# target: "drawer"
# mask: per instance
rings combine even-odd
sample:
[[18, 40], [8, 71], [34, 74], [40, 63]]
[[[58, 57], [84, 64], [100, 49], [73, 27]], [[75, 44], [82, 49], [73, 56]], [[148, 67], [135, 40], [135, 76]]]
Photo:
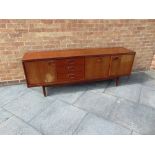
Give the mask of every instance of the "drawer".
[[75, 58], [73, 59], [69, 59], [59, 60], [56, 62], [57, 72], [57, 73], [61, 73], [62, 75], [62, 73], [66, 74], [69, 73], [84, 72], [84, 58]]
[[58, 73], [57, 76], [57, 80], [60, 81], [69, 81], [76, 80], [80, 80], [84, 79], [84, 71], [83, 73], [79, 72], [80, 73], [66, 73], [68, 74]]
[[66, 66], [70, 65], [68, 66], [72, 65], [70, 66], [77, 65], [81, 65], [79, 66], [84, 65], [84, 58], [83, 57], [81, 58], [68, 58], [60, 60], [57, 60], [56, 63], [57, 66], [63, 66], [66, 65], [64, 66], [68, 65]]
[[73, 73], [80, 72], [84, 72], [84, 65], [65, 65], [63, 66], [57, 66], [57, 73], [72, 73], [75, 72]]

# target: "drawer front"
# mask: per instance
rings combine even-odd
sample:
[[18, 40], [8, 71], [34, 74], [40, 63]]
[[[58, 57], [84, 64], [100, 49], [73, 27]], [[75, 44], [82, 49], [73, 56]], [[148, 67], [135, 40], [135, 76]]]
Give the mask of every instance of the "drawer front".
[[80, 72], [81, 73], [75, 73], [77, 74], [72, 73], [62, 74], [58, 73], [60, 74], [57, 74], [57, 77], [58, 81], [72, 81], [83, 80], [84, 78], [83, 74], [84, 76], [84, 74]]
[[70, 65], [58, 66], [57, 64], [57, 73], [63, 74], [64, 73], [65, 74], [70, 73], [83, 72], [84, 70], [84, 65]]
[[80, 65], [80, 66], [84, 64], [84, 58], [65, 58], [67, 59], [57, 60], [57, 64], [58, 68], [60, 65], [61, 67], [64, 66], [71, 66]]
[[58, 59], [56, 63], [57, 73], [57, 80], [60, 81], [64, 81], [79, 80], [84, 79], [84, 58], [66, 58], [68, 59], [59, 60]]

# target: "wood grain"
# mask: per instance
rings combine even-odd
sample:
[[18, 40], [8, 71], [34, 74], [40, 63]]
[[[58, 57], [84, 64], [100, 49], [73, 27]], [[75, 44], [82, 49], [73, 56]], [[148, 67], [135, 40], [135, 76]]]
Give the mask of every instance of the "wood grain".
[[121, 47], [117, 47], [113, 48], [99, 48], [83, 49], [74, 49], [62, 50], [46, 51], [37, 51], [29, 52], [25, 53], [24, 58], [23, 56], [23, 61], [36, 60], [44, 59], [63, 58], [75, 57], [86, 56], [93, 56], [106, 55], [123, 54], [134, 53], [134, 52], [125, 48]]
[[92, 79], [103, 78], [108, 77], [109, 66], [110, 62], [110, 56], [104, 56], [106, 57], [100, 56], [101, 57], [97, 56], [99, 57], [89, 57], [85, 59], [85, 78], [88, 79]]
[[28, 82], [30, 84], [41, 84], [42, 86], [42, 83], [53, 83], [56, 79], [56, 70], [55, 63], [52, 61], [37, 61], [33, 62], [33, 61], [31, 62], [25, 62], [25, 66], [28, 79], [27, 83]]
[[60, 51], [46, 52], [29, 52], [25, 54], [22, 61], [25, 75], [28, 87], [41, 86], [43, 87], [43, 92], [46, 97], [45, 86], [56, 85], [67, 84], [80, 83], [99, 80], [110, 79], [116, 79], [116, 85], [118, 85], [120, 75], [121, 76], [130, 75], [131, 73], [133, 63], [135, 55], [135, 52], [127, 49], [118, 47], [119, 48], [104, 48], [82, 49], [76, 49]]

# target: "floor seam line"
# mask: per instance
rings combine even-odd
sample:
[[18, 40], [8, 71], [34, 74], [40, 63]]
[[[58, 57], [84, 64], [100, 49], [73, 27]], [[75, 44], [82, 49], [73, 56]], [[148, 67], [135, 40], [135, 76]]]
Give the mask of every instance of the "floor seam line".
[[[48, 108], [55, 102], [56, 102], [57, 99], [56, 98], [53, 102], [44, 109], [39, 112], [27, 122], [30, 122], [38, 116], [43, 112], [46, 110], [48, 109], [46, 108]], [[47, 103], [42, 103], [45, 104]], [[47, 102], [46, 100], [45, 102]]]
[[30, 93], [31, 92], [26, 92], [22, 94], [16, 98], [15, 98], [3, 105], [0, 107], [4, 107], [9, 104], [11, 103], [9, 102], [11, 102], [18, 99], [20, 97], [21, 97], [26, 94]]
[[94, 115], [102, 119], [104, 119], [109, 122], [112, 123], [116, 124], [131, 131], [132, 130], [134, 130], [124, 125], [114, 121], [105, 117], [101, 116], [98, 115], [91, 112], [89, 112], [89, 113]]
[[137, 102], [127, 99], [123, 97], [118, 96], [108, 93], [105, 92], [104, 94], [114, 96], [112, 97], [121, 98], [131, 102], [135, 104], [137, 104]]
[[14, 117], [11, 113], [11, 117], [10, 117], [6, 120], [1, 122], [0, 125], [0, 126], [4, 123], [6, 122], [13, 117]]
[[87, 111], [86, 109], [79, 107], [75, 105], [70, 105], [72, 104], [66, 103], [64, 100], [64, 103], [79, 109], [79, 110], [86, 111], [84, 112], [92, 114], [102, 119], [104, 119], [108, 121], [116, 124], [125, 128], [129, 130], [131, 130], [131, 128], [129, 128], [112, 120], [109, 118], [102, 116], [90, 111]]
[[142, 84], [142, 87], [146, 88], [144, 87], [151, 89], [153, 91], [155, 91], [155, 88], [153, 88], [150, 86], [148, 86], [144, 84]]
[[113, 80], [109, 81], [109, 82], [102, 93], [105, 93], [106, 89], [108, 88], [112, 81]]
[[8, 109], [3, 108], [3, 109], [12, 114], [12, 118], [13, 116], [17, 118], [26, 124], [34, 129], [38, 132], [42, 134], [43, 136], [43, 133], [36, 128], [34, 127], [30, 124], [18, 116], [7, 110]]
[[64, 102], [66, 104], [74, 107], [75, 108], [76, 108], [85, 112], [88, 113], [88, 111], [85, 111], [87, 110], [80, 108], [82, 107], [77, 107], [75, 104], [71, 104], [65, 101], [59, 100], [58, 98], [58, 101]]
[[[112, 104], [114, 104], [114, 108], [116, 108], [117, 101], [121, 98], [117, 97], [114, 103]], [[113, 111], [113, 108], [108, 115], [107, 117], [110, 119], [110, 117]]]
[[73, 106], [81, 97], [82, 96], [87, 92], [87, 90], [81, 94], [73, 103]]
[[139, 95], [138, 102], [136, 103], [140, 104], [140, 100], [143, 87], [141, 86], [140, 94]]
[[83, 118], [81, 120], [74, 131], [73, 130], [72, 134], [73, 136], [78, 129], [86, 117], [89, 113], [88, 111]]

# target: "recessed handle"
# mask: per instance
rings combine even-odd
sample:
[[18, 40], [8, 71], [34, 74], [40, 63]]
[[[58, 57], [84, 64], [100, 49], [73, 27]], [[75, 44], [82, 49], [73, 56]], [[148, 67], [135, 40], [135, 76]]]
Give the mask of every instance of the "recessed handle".
[[52, 61], [50, 61], [49, 60], [48, 65], [50, 65], [54, 62]]
[[114, 60], [120, 59], [119, 58], [121, 57], [117, 56], [112, 58]]
[[97, 58], [96, 62], [97, 61], [98, 62], [102, 62], [102, 58]]
[[74, 71], [75, 67], [73, 66], [68, 66], [67, 69], [73, 69]]

